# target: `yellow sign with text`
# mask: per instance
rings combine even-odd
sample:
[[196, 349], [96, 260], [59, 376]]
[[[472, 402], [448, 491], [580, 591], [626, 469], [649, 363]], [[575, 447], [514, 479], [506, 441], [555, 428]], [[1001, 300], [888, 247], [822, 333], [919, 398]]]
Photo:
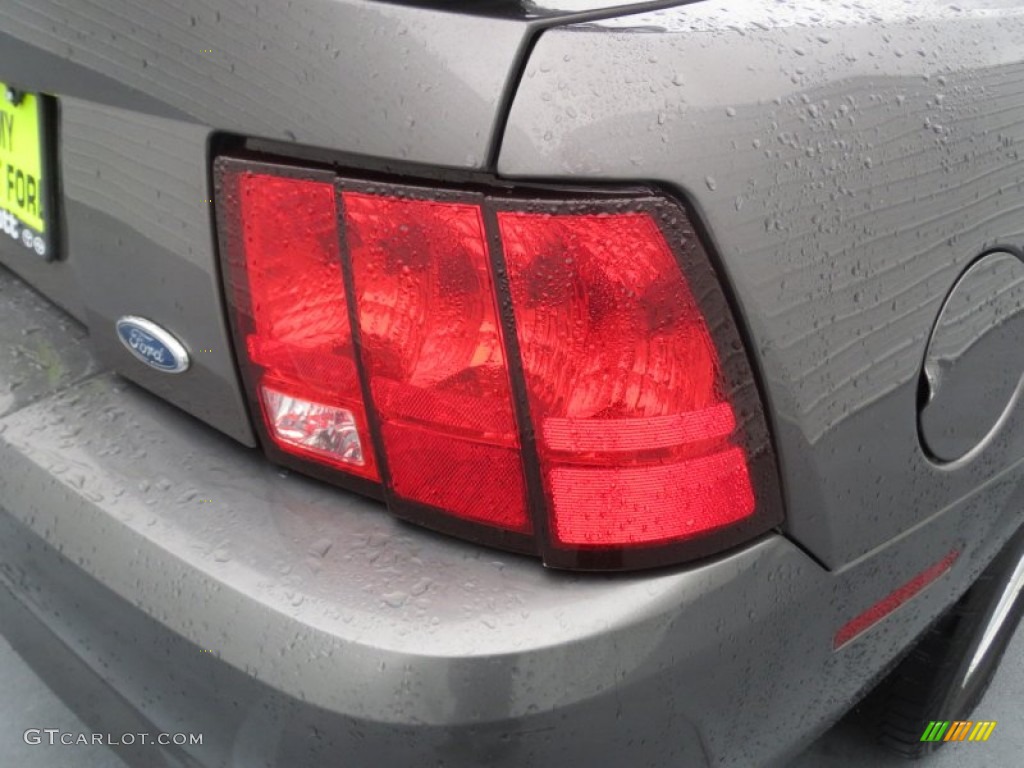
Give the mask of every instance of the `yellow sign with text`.
[[[34, 94], [11, 91], [4, 83], [0, 83], [0, 209], [12, 215], [22, 224], [41, 234], [45, 234], [45, 224], [43, 178], [43, 162], [38, 99]], [[5, 98], [5, 94], [14, 94], [14, 98]]]

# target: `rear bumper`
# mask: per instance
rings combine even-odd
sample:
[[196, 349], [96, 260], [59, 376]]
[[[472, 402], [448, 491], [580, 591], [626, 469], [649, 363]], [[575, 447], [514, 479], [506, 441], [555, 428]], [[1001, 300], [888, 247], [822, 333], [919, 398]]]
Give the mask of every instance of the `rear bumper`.
[[[49, 647], [45, 667], [53, 668], [55, 653], [88, 672], [98, 691], [100, 725], [117, 733], [128, 711], [156, 732], [203, 732], [203, 744], [164, 758], [213, 766], [320, 766], [344, 756], [345, 766], [757, 765], [780, 760], [839, 716], [875, 673], [949, 601], [963, 575], [936, 584], [879, 631], [835, 654], [830, 646], [835, 628], [880, 585], [892, 585], [895, 573], [911, 573], [924, 555], [894, 548], [858, 569], [830, 575], [782, 536], [771, 535], [743, 550], [689, 569], [607, 577], [549, 572], [534, 560], [501, 554], [403, 525], [374, 503], [272, 468], [263, 458], [115, 376], [84, 369], [77, 382], [40, 382], [38, 395], [0, 418], [0, 624], [31, 662], [33, 648]], [[0, 273], [0, 323], [25, 328], [17, 297], [28, 293], [22, 283]], [[33, 321], [44, 338], [60, 339], [68, 321], [54, 311]], [[154, 765], [157, 746], [139, 760]], [[0, 383], [10, 364], [0, 356]]]

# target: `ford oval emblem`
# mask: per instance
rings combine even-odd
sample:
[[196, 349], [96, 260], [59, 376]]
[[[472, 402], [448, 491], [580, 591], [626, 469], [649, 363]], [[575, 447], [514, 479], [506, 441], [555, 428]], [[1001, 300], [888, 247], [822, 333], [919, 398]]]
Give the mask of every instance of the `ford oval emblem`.
[[134, 316], [125, 316], [116, 321], [116, 329], [121, 342], [136, 358], [153, 368], [168, 373], [181, 373], [188, 369], [190, 362], [188, 353], [183, 344], [167, 331], [149, 320]]

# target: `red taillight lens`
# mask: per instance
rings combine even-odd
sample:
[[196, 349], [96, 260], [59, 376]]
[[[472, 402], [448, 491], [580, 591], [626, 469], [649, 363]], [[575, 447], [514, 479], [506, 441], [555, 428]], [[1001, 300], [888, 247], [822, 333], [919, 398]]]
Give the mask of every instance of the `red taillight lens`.
[[537, 447], [545, 488], [550, 501], [551, 529], [557, 544], [590, 547], [629, 544], [656, 544], [693, 537], [740, 521], [754, 513], [754, 496], [743, 449], [729, 441], [736, 425], [732, 407], [725, 397], [717, 352], [701, 312], [657, 223], [648, 213], [586, 215], [503, 212], [498, 215], [531, 415], [539, 433]]
[[429, 505], [465, 519], [525, 533], [530, 530], [520, 448], [479, 205], [414, 200], [345, 191], [343, 198], [345, 236], [350, 254], [362, 344], [363, 359], [381, 429], [382, 443], [395, 499]]
[[722, 290], [680, 208], [655, 196], [530, 203], [478, 193], [453, 194], [381, 183], [342, 182], [327, 172], [299, 172], [245, 161], [219, 160], [218, 212], [233, 322], [245, 384], [262, 417], [259, 427], [265, 447], [277, 460], [385, 500], [393, 513], [474, 540], [541, 554], [547, 564], [561, 567], [622, 569], [659, 565], [712, 553], [764, 532], [781, 520], [774, 462], [756, 389]]
[[246, 319], [244, 342], [249, 362], [254, 366], [256, 397], [262, 409], [271, 439], [284, 452], [317, 460], [374, 481], [378, 477], [355, 358], [340, 258], [334, 188], [330, 182], [293, 179], [266, 174], [242, 173], [236, 179], [240, 247], [235, 272], [235, 298]]

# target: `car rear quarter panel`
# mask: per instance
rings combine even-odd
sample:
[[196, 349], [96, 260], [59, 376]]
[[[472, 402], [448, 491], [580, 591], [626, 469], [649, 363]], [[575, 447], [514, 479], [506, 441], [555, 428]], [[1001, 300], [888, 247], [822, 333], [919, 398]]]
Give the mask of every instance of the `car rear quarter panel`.
[[683, 195], [705, 225], [746, 326], [772, 414], [785, 491], [789, 533], [832, 569], [854, 561], [983, 488], [990, 501], [967, 535], [1007, 538], [1010, 530], [992, 527], [1014, 486], [1023, 452], [1022, 408], [1016, 405], [993, 440], [963, 462], [939, 468], [922, 453], [917, 432], [917, 381], [929, 333], [956, 277], [987, 248], [1024, 243], [1020, 150], [1024, 125], [1024, 3], [971, 2], [781, 3], [761, 0], [743, 3], [708, 2], [547, 31], [536, 42], [512, 107], [497, 166], [502, 176], [620, 180], [649, 179]]

